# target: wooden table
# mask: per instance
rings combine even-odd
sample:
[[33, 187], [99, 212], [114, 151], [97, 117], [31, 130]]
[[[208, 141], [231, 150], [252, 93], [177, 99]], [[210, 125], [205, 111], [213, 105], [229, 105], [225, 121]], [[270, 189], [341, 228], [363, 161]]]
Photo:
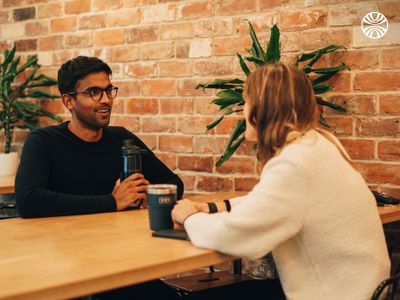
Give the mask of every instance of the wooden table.
[[[194, 248], [190, 242], [152, 237], [148, 224], [147, 210], [35, 219], [12, 219], [0, 221], [1, 240], [0, 245], [0, 299], [56, 299], [76, 297], [145, 281], [205, 266], [233, 260], [234, 257], [203, 249]], [[400, 220], [400, 207], [383, 207], [378, 209], [383, 223], [391, 222]], [[191, 199], [199, 201], [214, 201], [241, 195], [245, 193], [221, 193], [214, 195], [204, 195], [192, 196]]]
[[10, 194], [14, 193], [14, 177], [16, 176], [0, 176], [0, 194]]
[[80, 296], [136, 283], [231, 260], [235, 258], [212, 251], [196, 248], [187, 241], [151, 237], [148, 222], [147, 210], [35, 219], [12, 219], [0, 221], [1, 240], [0, 245], [0, 299], [62, 299]]

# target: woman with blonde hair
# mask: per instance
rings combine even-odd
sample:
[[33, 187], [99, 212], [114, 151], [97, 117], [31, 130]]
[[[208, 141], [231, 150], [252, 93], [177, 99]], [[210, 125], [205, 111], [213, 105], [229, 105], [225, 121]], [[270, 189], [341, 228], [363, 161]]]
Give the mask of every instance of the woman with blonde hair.
[[186, 199], [178, 202], [172, 213], [174, 222], [184, 225], [192, 243], [196, 246], [215, 250], [235, 256], [257, 259], [271, 252], [287, 299], [368, 299], [382, 280], [389, 277], [390, 265], [382, 227], [374, 198], [363, 178], [352, 166], [350, 159], [338, 140], [328, 132], [318, 128], [319, 113], [310, 81], [301, 70], [283, 63], [264, 65], [250, 74], [246, 82], [244, 93], [245, 97], [244, 114], [246, 121], [246, 139], [257, 143], [258, 157], [263, 167], [258, 184], [245, 196], [218, 203], [199, 204]]

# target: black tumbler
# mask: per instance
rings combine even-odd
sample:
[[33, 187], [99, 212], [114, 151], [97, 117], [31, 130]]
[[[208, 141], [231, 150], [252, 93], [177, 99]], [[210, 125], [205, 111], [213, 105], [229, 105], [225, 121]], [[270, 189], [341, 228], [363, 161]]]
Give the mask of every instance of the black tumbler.
[[142, 168], [142, 161], [141, 154], [145, 151], [134, 145], [134, 141], [132, 139], [123, 140], [122, 153], [122, 162], [123, 162], [121, 174], [121, 181], [122, 181], [131, 175], [135, 173], [143, 173]]

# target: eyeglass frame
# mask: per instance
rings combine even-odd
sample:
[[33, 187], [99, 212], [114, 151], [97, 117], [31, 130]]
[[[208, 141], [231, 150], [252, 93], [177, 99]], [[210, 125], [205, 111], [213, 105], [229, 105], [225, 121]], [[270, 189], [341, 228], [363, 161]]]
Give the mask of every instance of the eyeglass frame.
[[[90, 87], [85, 90], [86, 91], [76, 92], [69, 92], [65, 93], [65, 94], [73, 96], [80, 94], [88, 94], [92, 100], [96, 102], [100, 102], [103, 99], [104, 93], [105, 92], [108, 98], [112, 100], [116, 98], [118, 93], [118, 87], [114, 86], [111, 85], [103, 89], [99, 87]], [[93, 97], [90, 90], [92, 88], [96, 88], [100, 90], [101, 90], [101, 95], [99, 99], [97, 100], [93, 99]], [[110, 97], [109, 93], [107, 92], [111, 90], [115, 90], [116, 92], [115, 96], [114, 97]]]

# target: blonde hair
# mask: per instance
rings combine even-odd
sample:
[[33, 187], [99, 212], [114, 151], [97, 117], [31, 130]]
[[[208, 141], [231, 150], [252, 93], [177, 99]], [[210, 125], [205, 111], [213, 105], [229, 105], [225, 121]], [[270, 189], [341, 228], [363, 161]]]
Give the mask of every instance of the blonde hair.
[[284, 146], [292, 142], [310, 130], [315, 129], [335, 145], [346, 160], [351, 163], [350, 158], [335, 137], [331, 135], [328, 131], [318, 128], [320, 112], [316, 103], [311, 83], [307, 77], [302, 71], [295, 67], [284, 63], [277, 63], [273, 64], [267, 64], [251, 73], [248, 77], [244, 89], [244, 96], [249, 108], [249, 121], [257, 130], [258, 157], [263, 165], [282, 150]]

